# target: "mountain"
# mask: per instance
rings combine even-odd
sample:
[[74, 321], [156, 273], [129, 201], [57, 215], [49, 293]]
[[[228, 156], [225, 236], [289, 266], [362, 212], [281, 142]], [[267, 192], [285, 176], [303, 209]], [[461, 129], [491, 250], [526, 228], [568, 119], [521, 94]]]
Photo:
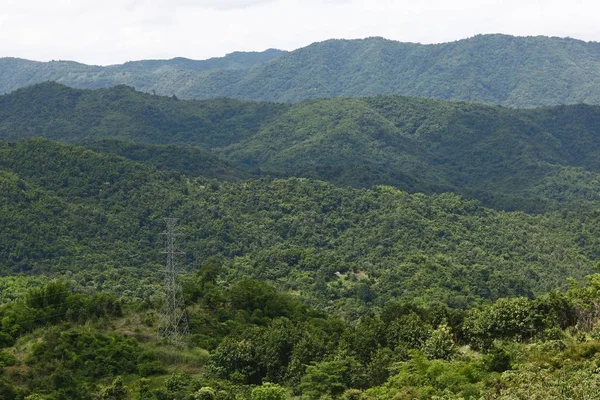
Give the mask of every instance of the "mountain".
[[[0, 396], [4, 399], [266, 399], [339, 399], [444, 398], [585, 398], [597, 388], [599, 274], [582, 277], [598, 268], [600, 228], [598, 211], [539, 215], [491, 210], [453, 194], [434, 195], [409, 194], [388, 186], [357, 190], [300, 178], [222, 182], [187, 176], [83, 148], [40, 138], [0, 143]], [[157, 339], [157, 332], [164, 332], [164, 254], [160, 254], [164, 215], [178, 218], [177, 248], [187, 252], [179, 261], [182, 295], [189, 332], [176, 343]], [[124, 144], [104, 144], [119, 149]]]
[[190, 99], [226, 97], [266, 101], [295, 102], [310, 98], [344, 96], [352, 97], [396, 94], [452, 100], [460, 100], [514, 107], [531, 107], [577, 103], [600, 104], [600, 44], [567, 38], [545, 37], [518, 37], [497, 34], [477, 36], [449, 43], [425, 45], [372, 38], [357, 40], [328, 40], [290, 52], [271, 50], [261, 53], [233, 53], [223, 58], [200, 61], [181, 59], [132, 62], [117, 66], [95, 67], [69, 62], [38, 63], [24, 60], [0, 59], [0, 94], [35, 83], [52, 80], [80, 88], [94, 88], [126, 84], [142, 91]]
[[[584, 105], [564, 106], [526, 110], [389, 95], [358, 99], [350, 98], [316, 99], [292, 105], [221, 99], [198, 101], [187, 101], [141, 93], [124, 86], [95, 90], [72, 89], [55, 83], [45, 83], [0, 96], [0, 138], [12, 140], [36, 136], [43, 136], [64, 142], [84, 144], [99, 151], [106, 151], [192, 175], [233, 178], [262, 174], [282, 177], [293, 176], [324, 180], [335, 184], [362, 187], [377, 185], [391, 185], [407, 191], [429, 193], [455, 191], [495, 207], [539, 212], [562, 204], [597, 200], [600, 169], [600, 107]], [[133, 142], [125, 145], [93, 144], [107, 140]]]
[[[155, 280], [161, 260], [160, 247], [161, 218], [168, 215], [178, 218], [181, 231], [180, 245], [188, 254], [186, 264], [193, 268], [197, 261], [216, 256], [225, 258], [230, 279], [253, 278], [269, 281], [286, 289], [301, 291], [306, 298], [341, 310], [349, 299], [381, 305], [393, 296], [428, 297], [461, 304], [512, 295], [528, 295], [562, 287], [570, 275], [578, 279], [592, 272], [599, 253], [596, 212], [561, 213], [534, 215], [494, 211], [453, 194], [429, 196], [408, 193], [384, 186], [366, 190], [339, 187], [322, 182], [296, 178], [223, 182], [191, 177], [137, 163], [119, 156], [96, 153], [81, 147], [61, 144], [44, 139], [31, 139], [13, 143], [0, 141], [1, 204], [0, 255], [2, 272], [77, 276], [82, 284], [98, 284], [100, 278], [136, 298], [149, 290], [144, 282]], [[339, 277], [358, 273], [358, 278], [344, 282]]]
[[108, 89], [91, 90], [75, 90], [59, 84], [47, 82], [0, 97], [0, 135], [8, 139], [31, 136], [43, 136], [63, 141], [80, 142], [114, 139], [157, 144], [186, 144], [210, 147], [220, 147], [235, 143], [253, 134], [289, 106], [270, 103], [257, 103], [237, 100], [223, 99], [208, 101], [183, 101], [141, 93], [123, 85]]
[[0, 93], [6, 93], [22, 87], [47, 81], [53, 81], [62, 82], [74, 87], [91, 88], [98, 88], [114, 86], [120, 84], [127, 84], [148, 92], [155, 91], [170, 95], [175, 93], [178, 86], [182, 84], [182, 80], [191, 78], [193, 74], [217, 69], [221, 70], [240, 69], [264, 63], [285, 53], [280, 50], [271, 49], [261, 52], [234, 52], [223, 57], [213, 58], [205, 60], [193, 60], [180, 57], [168, 60], [151, 60], [133, 61], [118, 65], [113, 65], [104, 67], [87, 65], [70, 61], [63, 61], [39, 62], [15, 58], [0, 58]]
[[260, 52], [243, 52], [239, 51], [228, 54], [223, 57], [212, 58], [205, 60], [194, 60], [180, 57], [167, 60], [149, 60], [133, 61], [127, 62], [121, 65], [113, 65], [105, 68], [122, 73], [129, 72], [134, 73], [137, 69], [139, 72], [148, 71], [154, 71], [162, 69], [175, 69], [197, 71], [206, 71], [218, 69], [224, 70], [245, 68], [264, 63], [286, 53], [285, 51], [274, 49], [270, 49]]

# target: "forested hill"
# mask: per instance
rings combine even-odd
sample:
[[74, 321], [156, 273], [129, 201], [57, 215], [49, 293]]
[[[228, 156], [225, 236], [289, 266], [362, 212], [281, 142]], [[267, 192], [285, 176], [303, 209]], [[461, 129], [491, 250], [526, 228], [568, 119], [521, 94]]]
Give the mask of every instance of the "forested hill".
[[179, 218], [182, 235], [179, 246], [188, 253], [187, 265], [192, 269], [212, 255], [226, 259], [227, 279], [256, 278], [302, 293], [303, 297], [324, 307], [333, 307], [341, 312], [358, 313], [367, 305], [378, 306], [395, 296], [444, 300], [460, 307], [487, 298], [538, 293], [565, 286], [567, 276], [580, 278], [593, 271], [599, 254], [597, 213], [533, 215], [493, 211], [449, 193], [435, 196], [411, 195], [390, 187], [355, 189], [338, 187], [318, 181], [297, 178], [232, 182], [190, 178], [169, 171], [162, 172], [118, 156], [98, 154], [83, 148], [35, 138], [16, 143], [0, 142], [0, 273], [69, 274], [83, 285], [106, 289], [125, 297], [144, 297], [151, 288], [143, 282], [158, 282], [157, 272], [162, 261], [159, 233], [163, 230], [162, 217], [168, 215]]
[[41, 63], [14, 59], [0, 59], [0, 94], [39, 82], [50, 80], [81, 88], [94, 88], [126, 84], [146, 92], [192, 99], [224, 97], [283, 102], [296, 102], [308, 98], [343, 96], [355, 97], [382, 94], [396, 94], [454, 100], [462, 100], [516, 107], [529, 107], [579, 103], [600, 104], [600, 44], [567, 38], [545, 37], [517, 37], [496, 34], [479, 36], [454, 42], [431, 45], [398, 42], [379, 38], [356, 40], [331, 40], [314, 44], [291, 52], [269, 50], [263, 53], [234, 53], [220, 59], [197, 61], [182, 59], [132, 62], [117, 66], [97, 67], [70, 62]]
[[118, 84], [125, 84], [136, 87], [145, 91], [154, 91], [169, 95], [175, 93], [178, 86], [185, 85], [185, 81], [193, 80], [195, 75], [202, 72], [213, 70], [221, 70], [240, 69], [264, 63], [285, 53], [280, 50], [271, 49], [261, 52], [234, 52], [222, 57], [213, 58], [205, 60], [193, 60], [181, 57], [167, 60], [150, 60], [132, 61], [119, 65], [113, 65], [104, 67], [89, 65], [71, 61], [62, 61], [40, 62], [8, 57], [0, 59], [0, 93], [6, 93], [22, 87], [46, 81], [55, 81], [62, 82], [74, 87], [91, 88], [98, 88], [114, 86]]
[[[0, 400], [249, 399], [253, 400], [450, 399], [589, 399], [597, 390], [600, 347], [597, 306], [600, 296], [600, 275], [583, 276], [598, 269], [600, 254], [600, 212], [586, 211], [532, 215], [491, 210], [453, 194], [433, 195], [409, 194], [388, 186], [359, 190], [302, 178], [221, 181], [190, 177], [79, 147], [38, 138], [0, 144]], [[183, 300], [190, 333], [177, 345], [157, 340], [163, 306], [163, 216], [178, 217], [177, 247], [186, 252], [186, 259], [180, 258]], [[135, 155], [141, 150], [129, 144], [123, 146]]]
[[72, 89], [55, 83], [44, 83], [0, 97], [0, 138], [11, 139], [40, 136], [71, 143], [85, 144], [98, 151], [122, 155], [138, 161], [192, 175], [228, 179], [235, 179], [258, 175], [307, 177], [355, 187], [368, 187], [379, 184], [390, 185], [413, 192], [439, 192], [456, 191], [499, 208], [542, 211], [561, 203], [597, 200], [600, 168], [600, 107], [581, 105], [525, 110], [388, 95], [362, 99], [340, 98], [311, 100], [292, 105], [223, 99], [198, 101], [187, 101], [141, 93], [124, 86], [107, 89], [87, 90]]

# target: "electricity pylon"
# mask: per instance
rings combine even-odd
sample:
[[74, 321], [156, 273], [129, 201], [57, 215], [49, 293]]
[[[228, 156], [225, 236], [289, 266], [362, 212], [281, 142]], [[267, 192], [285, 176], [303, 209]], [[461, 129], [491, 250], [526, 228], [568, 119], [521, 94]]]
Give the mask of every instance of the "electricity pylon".
[[159, 338], [174, 344], [180, 344], [185, 336], [189, 333], [189, 330], [181, 283], [178, 279], [180, 272], [176, 264], [176, 257], [185, 253], [176, 249], [175, 244], [177, 218], [164, 218], [167, 228], [162, 234], [166, 236], [166, 247], [163, 253], [167, 256], [166, 264], [164, 286], [164, 302], [161, 323], [159, 327]]

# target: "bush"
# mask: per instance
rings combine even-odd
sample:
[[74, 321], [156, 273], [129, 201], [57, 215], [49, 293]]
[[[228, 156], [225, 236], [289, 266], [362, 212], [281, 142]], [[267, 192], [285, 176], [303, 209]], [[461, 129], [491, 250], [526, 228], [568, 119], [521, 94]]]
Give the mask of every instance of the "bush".
[[201, 387], [194, 395], [194, 400], [214, 400], [216, 397], [216, 393], [214, 389], [210, 387]]
[[347, 389], [342, 395], [341, 399], [344, 400], [361, 400], [363, 397], [363, 393], [361, 390], [355, 389]]
[[496, 372], [500, 373], [511, 369], [512, 365], [512, 358], [509, 352], [504, 349], [500, 347], [493, 347], [487, 355], [485, 355], [483, 360], [485, 369], [490, 372]]
[[251, 400], [284, 400], [288, 397], [285, 389], [279, 385], [266, 382], [260, 386], [254, 388], [251, 392]]
[[451, 333], [451, 329], [446, 325], [441, 325], [438, 329], [433, 332], [429, 339], [425, 343], [423, 350], [426, 355], [429, 359], [439, 359], [450, 360], [455, 352], [455, 344]]
[[13, 355], [9, 353], [4, 351], [0, 351], [0, 366], [4, 365], [5, 366], [13, 366], [17, 364], [17, 360], [16, 359]]
[[166, 371], [164, 367], [160, 361], [151, 361], [138, 364], [138, 373], [143, 377], [149, 377], [149, 376], [162, 374]]

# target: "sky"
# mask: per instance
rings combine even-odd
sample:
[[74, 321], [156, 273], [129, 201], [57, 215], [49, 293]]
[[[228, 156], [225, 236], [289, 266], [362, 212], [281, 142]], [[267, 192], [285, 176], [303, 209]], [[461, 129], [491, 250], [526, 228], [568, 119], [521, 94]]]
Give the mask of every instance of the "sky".
[[270, 48], [291, 50], [331, 38], [360, 38], [379, 36], [404, 42], [437, 43], [452, 41], [487, 33], [502, 33], [522, 36], [535, 35], [569, 37], [590, 41], [600, 41], [600, 3], [596, 0], [316, 0], [0, 0], [0, 57], [17, 57], [41, 61], [58, 60], [73, 60], [89, 64], [108, 65], [132, 60], [183, 57], [198, 59], [222, 56], [233, 51], [260, 51]]

